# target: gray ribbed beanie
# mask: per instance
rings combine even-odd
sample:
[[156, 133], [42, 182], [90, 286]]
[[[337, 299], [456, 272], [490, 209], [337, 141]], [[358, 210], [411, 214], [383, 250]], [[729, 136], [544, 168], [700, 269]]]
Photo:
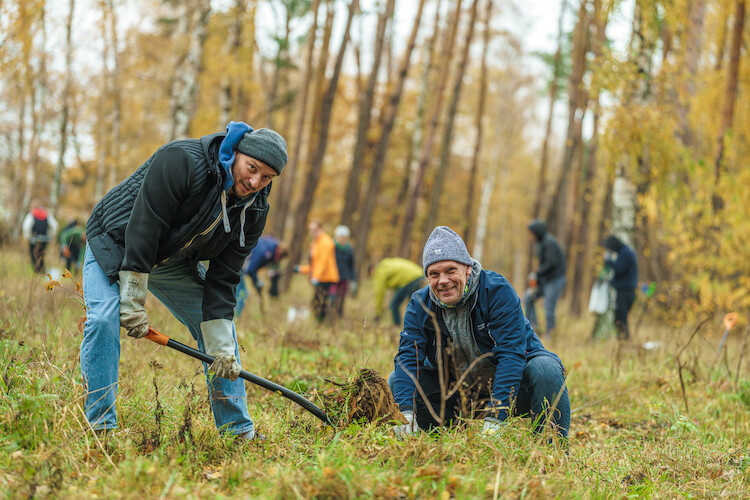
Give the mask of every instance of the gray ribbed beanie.
[[450, 228], [446, 226], [438, 226], [433, 230], [424, 247], [422, 260], [424, 273], [427, 275], [427, 269], [432, 263], [443, 261], [450, 260], [471, 266], [473, 263], [465, 244], [460, 236]]
[[254, 131], [245, 133], [236, 146], [236, 150], [244, 154], [263, 162], [275, 170], [280, 175], [288, 160], [287, 150], [287, 146], [283, 136], [272, 130], [263, 128]]

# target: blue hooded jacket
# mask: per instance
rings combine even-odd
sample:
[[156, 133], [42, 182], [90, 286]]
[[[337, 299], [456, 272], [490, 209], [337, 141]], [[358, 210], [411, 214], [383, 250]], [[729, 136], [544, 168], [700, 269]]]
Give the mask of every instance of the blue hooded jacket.
[[[499, 273], [483, 270], [480, 274], [478, 287], [472, 298], [471, 317], [474, 337], [481, 353], [492, 353], [490, 359], [497, 367], [493, 383], [493, 400], [491, 404], [499, 410], [498, 416], [502, 421], [508, 417], [509, 396], [518, 394], [524, 369], [528, 360], [538, 356], [550, 356], [560, 361], [555, 354], [546, 350], [523, 314], [520, 299], [510, 283]], [[431, 301], [428, 286], [413, 294], [405, 314], [404, 328], [400, 336], [399, 351], [395, 358], [394, 389], [395, 400], [402, 411], [413, 409], [417, 393], [415, 384], [407, 372], [411, 373], [417, 380], [424, 373], [437, 374], [437, 333], [430, 312], [436, 314], [442, 337], [440, 346], [444, 349], [451, 344], [442, 317], [441, 308]]]

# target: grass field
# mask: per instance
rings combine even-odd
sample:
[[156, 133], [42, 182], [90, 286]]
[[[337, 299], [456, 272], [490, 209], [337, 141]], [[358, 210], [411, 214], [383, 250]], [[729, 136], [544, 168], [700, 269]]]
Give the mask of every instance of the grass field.
[[[61, 287], [46, 291], [47, 278], [32, 276], [23, 250], [5, 247], [0, 252], [0, 494], [6, 498], [618, 498], [630, 497], [679, 498], [750, 498], [750, 351], [746, 311], [726, 342], [725, 357], [713, 363], [722, 328], [719, 313], [698, 328], [699, 320], [673, 328], [648, 317], [633, 343], [621, 346], [613, 339], [590, 342], [592, 319], [567, 317], [565, 303], [561, 304], [558, 336], [547, 344], [567, 365], [572, 417], [569, 455], [533, 438], [524, 419], [515, 419], [502, 435], [489, 437], [481, 433], [481, 421], [462, 429], [397, 441], [388, 427], [355, 423], [334, 431], [283, 397], [247, 383], [250, 413], [265, 441], [241, 444], [218, 436], [210, 413], [201, 365], [197, 361], [146, 340], [133, 340], [123, 334], [118, 402], [120, 430], [104, 443], [89, 429], [82, 411], [78, 321], [83, 311], [72, 280], [60, 279]], [[386, 377], [391, 370], [399, 333], [395, 327], [372, 324], [372, 293], [365, 280], [358, 297], [348, 301], [346, 317], [335, 325], [319, 326], [310, 318], [289, 319], [289, 308], [307, 308], [312, 290], [297, 276], [289, 293], [275, 302], [265, 299], [263, 314], [254, 294], [237, 324], [245, 369], [304, 393], [320, 404], [317, 394], [334, 387], [324, 379], [350, 379], [360, 367], [371, 367]], [[151, 296], [147, 303], [152, 325], [180, 342], [194, 345], [189, 333]], [[645, 350], [644, 341], [659, 341], [662, 347]], [[641, 304], [636, 303], [632, 317], [639, 313]]]

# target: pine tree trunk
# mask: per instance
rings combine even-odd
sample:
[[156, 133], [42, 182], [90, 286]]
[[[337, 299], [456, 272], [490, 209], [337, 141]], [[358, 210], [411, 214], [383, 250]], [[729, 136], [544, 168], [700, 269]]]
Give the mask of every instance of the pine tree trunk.
[[443, 100], [449, 70], [455, 43], [457, 28], [460, 17], [462, 0], [457, 0], [446, 46], [443, 51], [443, 60], [438, 82], [438, 87], [435, 92], [435, 100], [425, 139], [420, 154], [419, 164], [414, 184], [408, 198], [408, 203], [404, 218], [399, 253], [402, 257], [409, 258], [411, 253], [412, 230], [414, 226], [417, 212], [417, 205], [421, 196], [424, 178], [431, 156]]
[[468, 248], [471, 248], [474, 236], [472, 231], [475, 209], [475, 205], [474, 201], [479, 168], [479, 162], [481, 154], [483, 135], [483, 120], [487, 89], [487, 54], [489, 50], [492, 30], [490, 25], [492, 17], [493, 0], [486, 0], [486, 10], [484, 20], [485, 22], [481, 63], [479, 87], [479, 94], [475, 119], [476, 137], [473, 151], [472, 158], [466, 204], [464, 211], [465, 215], [463, 231], [463, 238]]
[[568, 84], [568, 121], [566, 139], [560, 170], [560, 174], [546, 217], [547, 227], [564, 245], [568, 238], [568, 219], [570, 215], [567, 210], [568, 204], [568, 194], [570, 178], [573, 174], [573, 162], [577, 149], [581, 147], [581, 135], [583, 116], [586, 105], [586, 100], [582, 89], [586, 66], [586, 56], [589, 46], [589, 38], [588, 33], [590, 20], [587, 8], [588, 0], [582, 0], [574, 33], [571, 60], [572, 66]]
[[304, 135], [304, 126], [306, 122], [310, 83], [309, 82], [313, 67], [314, 51], [318, 22], [319, 0], [314, 0], [311, 9], [313, 13], [313, 22], [308, 33], [307, 48], [304, 71], [300, 81], [301, 89], [301, 95], [298, 107], [298, 114], [295, 132], [293, 136], [293, 147], [288, 164], [285, 168], [282, 176], [276, 181], [279, 185], [278, 190], [279, 195], [274, 197], [273, 234], [280, 239], [284, 238], [291, 201], [294, 183], [297, 176], [297, 167], [301, 154]]
[[[539, 219], [541, 215], [543, 202], [547, 188], [547, 174], [549, 159], [549, 145], [552, 134], [552, 127], [554, 115], [554, 110], [557, 99], [558, 89], [558, 76], [561, 72], [562, 60], [562, 48], [564, 32], [563, 21], [568, 1], [562, 0], [558, 20], [558, 31], [557, 48], [553, 59], [552, 76], [550, 83], [549, 94], [549, 105], [542, 150], [539, 173], [532, 212], [532, 219]], [[526, 274], [532, 273], [534, 258], [534, 251], [535, 245], [533, 240], [529, 238], [529, 243], [527, 249], [527, 263]]]
[[469, 56], [469, 51], [473, 38], [479, 0], [473, 0], [471, 8], [470, 19], [462, 52], [459, 57], [459, 64], [455, 76], [452, 96], [450, 102], [442, 139], [440, 162], [431, 193], [431, 199], [425, 225], [423, 229], [424, 237], [422, 241], [426, 240], [434, 227], [439, 213], [440, 203], [446, 171], [450, 162], [450, 156], [454, 125], [461, 93], [463, 81]]
[[425, 110], [427, 97], [430, 90], [430, 76], [432, 72], [435, 53], [440, 31], [440, 13], [442, 1], [438, 0], [435, 6], [435, 15], [433, 23], [434, 28], [430, 39], [427, 43], [427, 55], [424, 59], [420, 79], [421, 85], [410, 148], [405, 182], [407, 191], [397, 199], [397, 205], [394, 210], [394, 228], [398, 222], [405, 210], [404, 206], [408, 201], [408, 195], [419, 167], [418, 161], [423, 139]]
[[362, 267], [367, 260], [367, 239], [369, 235], [371, 222], [376, 202], [383, 171], [385, 167], [385, 160], [400, 101], [403, 93], [403, 89], [407, 76], [411, 57], [415, 44], [421, 21], [425, 0], [420, 0], [418, 9], [405, 51], [399, 65], [398, 79], [389, 100], [384, 116], [383, 128], [376, 148], [367, 189], [360, 216], [360, 220], [355, 229], [355, 246], [358, 250], [360, 256], [357, 260], [357, 272], [360, 276]]
[[302, 257], [304, 236], [307, 230], [307, 221], [321, 173], [328, 139], [328, 133], [337, 86], [345, 53], [350, 37], [350, 31], [353, 19], [359, 4], [358, 0], [352, 0], [349, 7], [347, 22], [332, 75], [322, 101], [318, 133], [314, 136], [318, 139], [305, 181], [302, 197], [295, 212], [295, 218], [288, 264], [283, 279], [282, 289], [286, 290], [290, 282], [295, 264], [299, 263]]
[[370, 127], [372, 109], [376, 84], [382, 58], [386, 26], [393, 13], [395, 0], [387, 0], [385, 10], [380, 13], [376, 33], [373, 63], [364, 93], [360, 98], [359, 116], [356, 141], [347, 185], [345, 193], [345, 201], [341, 216], [342, 224], [352, 227], [355, 220], [355, 216], [360, 198], [360, 177], [364, 160], [365, 147], [368, 141], [367, 134]]
[[744, 26], [746, 8], [745, 4], [746, 0], [735, 0], [735, 19], [732, 34], [732, 40], [730, 50], [730, 59], [724, 97], [724, 102], [718, 139], [718, 149], [715, 160], [714, 169], [714, 174], [715, 189], [713, 197], [713, 206], [714, 212], [722, 211], [724, 202], [720, 192], [719, 184], [722, 173], [722, 164], [727, 133], [732, 127], [738, 84], [740, 64], [740, 55], [742, 47], [742, 34]]

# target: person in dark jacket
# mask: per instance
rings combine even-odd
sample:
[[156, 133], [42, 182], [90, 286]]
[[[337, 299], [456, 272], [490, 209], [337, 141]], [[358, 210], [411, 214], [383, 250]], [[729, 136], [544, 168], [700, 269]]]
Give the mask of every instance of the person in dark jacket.
[[[461, 237], [448, 227], [440, 226], [435, 228], [425, 244], [422, 263], [429, 285], [414, 294], [407, 308], [394, 370], [389, 379], [395, 400], [409, 423], [393, 428], [401, 436], [436, 427], [439, 423], [430, 412], [430, 405], [439, 415], [441, 400], [441, 378], [448, 393], [444, 426], [460, 417], [484, 417], [483, 432], [496, 433], [510, 415], [526, 415], [532, 418], [534, 432], [541, 432], [549, 423], [562, 438], [567, 438], [570, 419], [570, 405], [565, 380], [565, 370], [559, 358], [544, 347], [522, 312], [520, 299], [508, 281], [500, 274], [482, 269], [480, 262], [471, 258]], [[475, 408], [473, 416], [467, 405]]]
[[618, 338], [629, 340], [629, 329], [627, 319], [630, 310], [635, 300], [635, 290], [637, 286], [638, 279], [637, 260], [635, 252], [614, 235], [609, 235], [602, 244], [606, 250], [604, 259], [606, 268], [612, 269], [614, 273], [609, 285], [616, 290], [616, 295], [614, 313]]
[[48, 243], [54, 239], [57, 233], [58, 223], [54, 216], [48, 212], [46, 208], [38, 204], [34, 204], [33, 208], [25, 217], [22, 223], [22, 236], [29, 241], [29, 251], [34, 271], [39, 274], [46, 274], [44, 259]]
[[340, 318], [343, 316], [343, 312], [345, 299], [348, 292], [356, 290], [357, 282], [355, 266], [355, 257], [354, 250], [349, 241], [351, 236], [351, 231], [346, 225], [339, 225], [334, 229], [335, 252], [336, 262], [339, 273], [339, 280], [329, 291], [333, 302], [332, 307], [336, 316]]
[[235, 318], [241, 315], [246, 300], [249, 295], [249, 291], [245, 283], [244, 276], [246, 275], [250, 277], [253, 286], [260, 296], [265, 285], [263, 281], [258, 277], [258, 271], [265, 267], [269, 267], [269, 277], [271, 282], [271, 286], [269, 292], [272, 297], [278, 296], [278, 281], [281, 276], [279, 266], [280, 261], [287, 255], [287, 250], [285, 246], [279, 243], [279, 240], [270, 236], [262, 236], [258, 241], [256, 246], [245, 260], [241, 271], [243, 276], [239, 281], [236, 292]]
[[542, 221], [534, 220], [527, 227], [535, 242], [536, 252], [539, 266], [535, 272], [536, 278], [536, 293], [526, 294], [524, 307], [526, 315], [534, 329], [538, 328], [538, 321], [534, 302], [540, 298], [544, 298], [544, 308], [546, 320], [546, 328], [545, 337], [550, 338], [556, 325], [556, 307], [558, 300], [564, 289], [566, 282], [566, 261], [562, 248], [554, 236], [548, 232], [546, 226]]
[[[286, 142], [277, 132], [267, 129], [254, 130], [243, 122], [230, 122], [226, 131], [194, 139], [176, 140], [161, 147], [129, 177], [110, 190], [94, 208], [86, 229], [87, 242], [83, 270], [84, 299], [87, 307], [81, 354], [81, 367], [85, 388], [84, 411], [93, 430], [106, 434], [118, 426], [115, 403], [117, 389], [121, 326], [135, 339], [149, 334], [149, 320], [145, 307], [147, 290], [152, 292], [191, 333], [200, 350], [216, 358], [210, 366], [204, 366], [215, 423], [221, 432], [249, 439], [255, 438], [255, 428], [248, 412], [244, 382], [238, 379], [241, 369], [233, 315], [236, 289], [242, 264], [257, 242], [264, 228], [269, 207], [268, 202], [272, 179], [279, 175], [287, 162]], [[208, 269], [201, 261], [209, 261]]]

